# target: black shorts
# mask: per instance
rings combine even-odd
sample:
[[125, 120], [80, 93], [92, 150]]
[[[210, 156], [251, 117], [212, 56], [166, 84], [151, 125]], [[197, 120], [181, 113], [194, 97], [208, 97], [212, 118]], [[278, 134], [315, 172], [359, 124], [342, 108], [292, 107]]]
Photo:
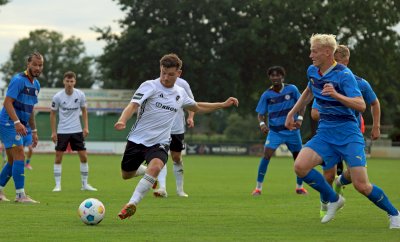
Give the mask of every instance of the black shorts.
[[171, 137], [170, 150], [176, 152], [180, 152], [185, 149], [184, 136], [184, 134], [171, 134]]
[[127, 172], [136, 171], [145, 159], [147, 165], [152, 159], [157, 158], [163, 161], [164, 164], [166, 164], [168, 159], [168, 154], [169, 146], [167, 145], [157, 144], [150, 147], [147, 147], [141, 144], [137, 144], [128, 140], [126, 146], [121, 163], [121, 169]]
[[86, 150], [83, 134], [81, 131], [80, 133], [64, 134], [57, 134], [57, 143], [55, 149], [57, 151], [66, 151], [68, 144], [69, 143], [73, 151], [77, 151]]

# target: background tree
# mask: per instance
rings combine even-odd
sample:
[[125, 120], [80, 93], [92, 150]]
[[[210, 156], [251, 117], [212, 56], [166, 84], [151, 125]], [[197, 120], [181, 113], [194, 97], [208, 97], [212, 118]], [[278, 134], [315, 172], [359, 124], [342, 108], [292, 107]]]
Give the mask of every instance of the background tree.
[[63, 35], [60, 33], [43, 29], [30, 32], [28, 38], [24, 38], [18, 41], [14, 46], [11, 52], [11, 57], [6, 63], [1, 66], [0, 70], [5, 76], [5, 81], [9, 82], [12, 76], [17, 73], [26, 69], [26, 56], [35, 50], [38, 51], [44, 55], [45, 65], [43, 72], [40, 78], [41, 87], [63, 87], [63, 75], [66, 71], [71, 70], [77, 74], [78, 84], [79, 87], [90, 87], [94, 82], [94, 75], [90, 68], [94, 62], [93, 58], [85, 55], [85, 48], [84, 44], [80, 39], [73, 36], [63, 41]]
[[309, 38], [314, 33], [336, 33], [339, 43], [349, 45], [352, 51], [351, 66], [355, 73], [370, 81], [383, 104], [382, 124], [393, 124], [392, 114], [400, 111], [391, 105], [385, 105], [392, 101], [398, 89], [386, 88], [400, 78], [400, 73], [394, 69], [400, 65], [399, 51], [400, 38], [393, 28], [400, 20], [400, 1], [384, 0], [354, 0], [322, 1], [307, 0], [303, 1], [291, 0], [284, 1], [274, 0], [222, 0], [218, 1], [204, 0], [195, 1], [187, 0], [144, 1], [134, 0], [115, 0], [127, 14], [119, 23], [123, 30], [120, 36], [113, 35], [110, 28], [94, 28], [100, 34], [99, 39], [107, 41], [103, 56], [99, 57], [105, 87], [117, 87], [134, 88], [145, 80], [158, 76], [158, 61], [163, 54], [175, 52], [184, 60], [183, 77], [189, 81], [197, 100], [219, 100], [223, 97], [234, 95], [241, 100], [239, 111], [241, 115], [255, 115], [254, 110], [258, 99], [264, 90], [270, 85], [267, 81], [266, 70], [270, 65], [283, 65], [287, 71], [286, 81], [297, 85], [301, 91], [307, 85], [305, 73], [311, 62], [309, 58]]

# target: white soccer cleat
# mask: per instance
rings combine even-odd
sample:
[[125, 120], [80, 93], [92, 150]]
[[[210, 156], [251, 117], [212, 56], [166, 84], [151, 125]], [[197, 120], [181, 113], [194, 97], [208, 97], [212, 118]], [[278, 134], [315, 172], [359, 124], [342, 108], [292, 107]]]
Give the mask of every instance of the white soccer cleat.
[[3, 191], [0, 191], [0, 202], [4, 201], [5, 202], [9, 202], [10, 200], [6, 198], [6, 197]]
[[322, 218], [321, 223], [326, 223], [330, 221], [334, 218], [337, 211], [344, 206], [345, 200], [340, 194], [339, 197], [338, 201], [334, 202], [332, 202], [328, 203], [327, 207], [327, 211], [325, 216]]
[[81, 187], [82, 192], [83, 191], [97, 191], [97, 189], [93, 187], [89, 184], [87, 184]]
[[55, 192], [60, 192], [61, 190], [61, 186], [60, 185], [56, 185], [52, 191]]
[[34, 200], [31, 197], [27, 196], [23, 196], [25, 197], [16, 198], [15, 201], [17, 203], [22, 203], [37, 204], [41, 202]]
[[390, 224], [389, 228], [392, 229], [400, 229], [400, 211], [399, 214], [396, 216], [389, 216], [390, 220]]
[[168, 196], [167, 192], [166, 192], [165, 188], [161, 188], [154, 190], [153, 195], [156, 197], [162, 197], [167, 198]]
[[177, 195], [180, 197], [188, 197], [188, 193], [187, 195], [184, 191], [177, 191]]

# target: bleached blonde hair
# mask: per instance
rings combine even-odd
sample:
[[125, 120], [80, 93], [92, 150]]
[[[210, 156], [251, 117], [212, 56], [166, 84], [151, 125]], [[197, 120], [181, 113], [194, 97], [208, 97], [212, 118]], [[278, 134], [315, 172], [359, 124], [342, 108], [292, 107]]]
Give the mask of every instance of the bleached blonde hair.
[[310, 43], [311, 45], [315, 44], [319, 44], [324, 47], [328, 47], [331, 48], [333, 53], [334, 53], [337, 47], [336, 36], [337, 35], [329, 34], [313, 34], [310, 39]]

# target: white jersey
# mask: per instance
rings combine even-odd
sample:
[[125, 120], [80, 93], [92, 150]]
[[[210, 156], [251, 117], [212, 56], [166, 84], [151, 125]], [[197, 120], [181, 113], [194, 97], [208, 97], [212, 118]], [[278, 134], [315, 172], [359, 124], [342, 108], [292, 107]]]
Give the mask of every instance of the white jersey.
[[82, 128], [80, 120], [80, 116], [81, 108], [86, 106], [86, 98], [84, 93], [81, 90], [73, 88], [73, 94], [69, 95], [63, 90], [59, 91], [53, 96], [51, 110], [54, 111], [58, 111], [59, 120], [57, 130], [57, 134], [66, 134], [77, 133], [82, 132]]
[[192, 106], [196, 104], [194, 100], [188, 96], [184, 89], [176, 85], [172, 88], [168, 88], [162, 85], [159, 78], [157, 79], [143, 82], [133, 95], [131, 102], [138, 103], [140, 106], [138, 110], [136, 123], [133, 126], [128, 136], [128, 140], [138, 144], [142, 144], [148, 147], [158, 144], [169, 144], [171, 129], [179, 110], [186, 106]]
[[[185, 133], [185, 123], [186, 125], [185, 118], [185, 113], [183, 108], [182, 108], [178, 110], [178, 114], [175, 120], [174, 121], [171, 131], [171, 134], [181, 134]], [[187, 81], [181, 78], [177, 78], [175, 85], [177, 85], [183, 88], [186, 92], [188, 96], [192, 99], [194, 99], [194, 97], [189, 84]]]

